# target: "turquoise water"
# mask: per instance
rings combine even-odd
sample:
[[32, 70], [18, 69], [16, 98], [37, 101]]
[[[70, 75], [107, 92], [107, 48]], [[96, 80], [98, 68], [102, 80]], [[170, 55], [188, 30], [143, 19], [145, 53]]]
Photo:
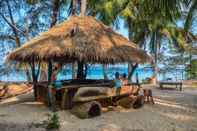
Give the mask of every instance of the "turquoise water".
[[[0, 80], [3, 81], [26, 81], [27, 79], [24, 71], [20, 70], [21, 71], [14, 71], [6, 75], [4, 75], [0, 76]], [[184, 70], [180, 70], [180, 69], [178, 70], [173, 70], [164, 74], [158, 74], [158, 79], [160, 80], [164, 80], [168, 78], [170, 78], [173, 80], [180, 80], [185, 79], [185, 74]], [[136, 79], [136, 74], [138, 74], [138, 77], [140, 82], [145, 79], [152, 76], [153, 74], [153, 72], [151, 68], [137, 68], [133, 75], [132, 80], [135, 81]], [[93, 66], [95, 67], [91, 67], [88, 69], [88, 73], [87, 78], [90, 79], [103, 79], [103, 71], [101, 67], [99, 66]], [[114, 77], [115, 72], [119, 72], [121, 74], [126, 73], [127, 75], [127, 70], [129, 70], [125, 67], [108, 67], [106, 71], [108, 76], [108, 78], [113, 79]], [[73, 77], [71, 76], [72, 72], [71, 69], [67, 68], [64, 68], [61, 72], [60, 78], [59, 79], [61, 80], [70, 79]]]

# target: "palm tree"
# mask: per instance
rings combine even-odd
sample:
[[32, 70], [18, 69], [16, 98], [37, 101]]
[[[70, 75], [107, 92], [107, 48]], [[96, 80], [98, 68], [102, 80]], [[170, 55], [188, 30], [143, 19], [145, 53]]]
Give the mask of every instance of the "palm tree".
[[[177, 19], [181, 17], [181, 6], [187, 1], [192, 1], [190, 12], [194, 12], [195, 1], [189, 0], [181, 0], [177, 1], [167, 0], [144, 0], [140, 1], [136, 0], [133, 1], [127, 0], [122, 1], [118, 0], [101, 0], [103, 1], [93, 0], [86, 1], [80, 0], [64, 0], [68, 3], [70, 2], [72, 14], [77, 14], [79, 11], [78, 5], [81, 5], [82, 8], [80, 8], [83, 15], [86, 13], [87, 15], [91, 15], [96, 17], [108, 25], [112, 24], [117, 25], [119, 18], [124, 19], [125, 22], [128, 28], [129, 35], [129, 39], [140, 45], [138, 46], [142, 48], [149, 44], [152, 53], [154, 57], [155, 65], [157, 65], [157, 61], [159, 49], [162, 39], [167, 38], [173, 43], [177, 46], [184, 47], [186, 42], [183, 36], [185, 34], [176, 27], [176, 23]], [[130, 64], [133, 70], [129, 70], [129, 79], [134, 71], [138, 64], [135, 63], [130, 63]], [[157, 66], [154, 66], [156, 76]], [[85, 10], [87, 4], [87, 10]]]
[[[156, 78], [157, 72], [157, 62], [159, 50], [161, 46], [161, 41], [165, 38], [169, 39], [175, 46], [184, 49], [187, 43], [185, 36], [184, 38], [185, 32], [176, 26], [176, 21], [181, 18], [182, 10], [182, 6], [186, 0], [175, 1], [169, 0], [162, 1], [164, 0], [144, 0], [140, 1], [136, 0], [133, 1], [127, 0], [122, 1], [118, 0], [104, 0], [102, 1], [92, 0], [88, 2], [88, 11], [89, 15], [97, 16], [98, 18], [106, 24], [116, 24], [120, 18], [124, 19], [126, 25], [127, 25], [129, 37], [130, 40], [138, 44], [140, 48], [145, 48], [146, 44], [150, 46], [150, 51], [154, 58], [154, 75]], [[129, 67], [128, 78], [130, 79], [133, 73], [137, 66], [137, 63], [130, 63], [128, 67]], [[194, 0], [190, 10], [194, 11], [194, 6], [195, 4]], [[147, 42], [149, 38], [151, 42]]]
[[185, 0], [185, 4], [184, 2], [185, 8], [189, 8], [188, 12], [187, 13], [185, 22], [184, 27], [185, 31], [188, 31], [190, 28], [192, 24], [192, 20], [195, 18], [193, 17], [197, 15], [196, 11], [197, 13], [197, 0]]
[[[128, 28], [129, 39], [133, 41], [138, 44], [141, 48], [146, 45], [148, 44], [150, 46], [151, 53], [153, 54], [154, 60], [154, 73], [155, 79], [157, 76], [157, 61], [158, 57], [159, 49], [160, 48], [162, 43], [161, 41], [165, 38], [169, 39], [175, 46], [180, 48], [183, 49], [186, 47], [187, 43], [187, 38], [183, 37], [185, 36], [185, 32], [181, 29], [176, 26], [176, 23], [177, 19], [181, 17], [181, 6], [183, 1], [172, 1], [168, 0], [164, 1], [160, 0], [155, 1], [153, 0], [148, 0], [144, 1], [125, 1], [125, 3], [122, 3], [122, 11], [120, 11], [120, 16], [122, 16], [125, 20], [126, 24]], [[147, 39], [151, 39], [150, 40], [149, 44], [147, 41]], [[132, 73], [132, 70], [129, 72]]]

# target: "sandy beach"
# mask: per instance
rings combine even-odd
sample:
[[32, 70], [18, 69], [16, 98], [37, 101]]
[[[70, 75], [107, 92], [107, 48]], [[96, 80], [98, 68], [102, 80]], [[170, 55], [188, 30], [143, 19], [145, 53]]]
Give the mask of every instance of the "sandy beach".
[[[143, 108], [137, 109], [124, 109], [120, 107], [115, 108], [111, 111], [103, 113], [101, 116], [90, 119], [80, 119], [75, 116], [68, 111], [58, 111], [58, 115], [60, 116], [60, 121], [61, 126], [60, 131], [196, 131], [197, 129], [197, 89], [193, 88], [183, 88], [183, 91], [164, 89], [166, 90], [161, 90], [157, 88], [152, 88], [155, 102], [155, 105], [145, 104]], [[43, 121], [47, 119], [50, 110], [41, 103], [35, 102], [33, 100], [33, 92], [28, 93], [0, 101], [0, 131], [45, 131], [46, 129], [42, 125]], [[145, 86], [142, 88], [151, 88]]]
[[197, 0], [0, 0], [0, 131], [111, 131], [197, 131]]

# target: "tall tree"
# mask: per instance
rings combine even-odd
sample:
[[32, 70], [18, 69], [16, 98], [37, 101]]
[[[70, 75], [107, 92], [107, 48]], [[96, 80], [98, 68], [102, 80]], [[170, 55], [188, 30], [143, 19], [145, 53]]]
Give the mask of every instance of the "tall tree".
[[[146, 45], [148, 44], [150, 46], [150, 50], [153, 55], [154, 61], [154, 77], [157, 78], [156, 75], [158, 74], [157, 63], [158, 56], [159, 50], [161, 46], [161, 41], [165, 38], [167, 38], [172, 41], [173, 44], [182, 49], [186, 47], [187, 39], [188, 38], [184, 37], [185, 33], [176, 26], [176, 22], [180, 17], [181, 19], [181, 6], [183, 1], [172, 1], [168, 0], [164, 1], [160, 0], [155, 1], [153, 0], [148, 0], [144, 1], [125, 1], [125, 3], [122, 3], [122, 11], [120, 11], [120, 15], [124, 17], [129, 33], [129, 39], [133, 41], [138, 44], [141, 48]], [[150, 42], [146, 42], [149, 40], [150, 38]], [[168, 32], [166, 35], [165, 31]]]
[[184, 26], [185, 31], [187, 31], [191, 28], [192, 22], [195, 16], [196, 18], [197, 14], [197, 0], [185, 0], [184, 4], [185, 6], [185, 8], [189, 8], [186, 14], [186, 16]]
[[51, 27], [53, 27], [57, 22], [57, 17], [59, 12], [60, 4], [60, 0], [53, 0], [52, 7], [53, 5], [52, 9], [51, 22], [50, 28]]

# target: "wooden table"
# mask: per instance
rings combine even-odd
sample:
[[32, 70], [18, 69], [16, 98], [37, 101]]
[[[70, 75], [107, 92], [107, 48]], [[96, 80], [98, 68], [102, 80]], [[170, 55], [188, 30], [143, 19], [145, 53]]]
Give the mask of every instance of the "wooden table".
[[159, 87], [162, 88], [165, 86], [163, 85], [170, 85], [174, 86], [174, 84], [177, 89], [179, 86], [179, 90], [182, 91], [182, 82], [177, 82], [165, 81], [161, 81], [163, 82], [159, 82]]

